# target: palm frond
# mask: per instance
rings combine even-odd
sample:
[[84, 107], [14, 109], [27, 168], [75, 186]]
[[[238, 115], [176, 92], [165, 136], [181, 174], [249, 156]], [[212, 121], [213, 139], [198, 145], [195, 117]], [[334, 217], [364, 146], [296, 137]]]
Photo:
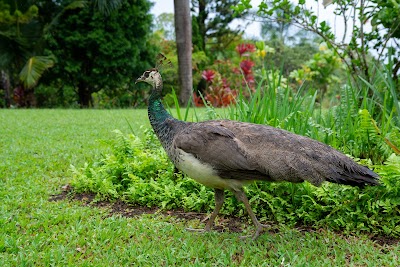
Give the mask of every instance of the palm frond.
[[88, 2], [88, 1], [83, 0], [81, 1], [74, 1], [72, 2], [63, 9], [66, 10], [71, 10], [79, 8], [83, 8], [87, 6]]
[[0, 31], [0, 69], [9, 68], [11, 64], [17, 62], [20, 58], [24, 58], [27, 52], [28, 42], [23, 38], [18, 37], [8, 32]]
[[124, 1], [125, 0], [111, 0], [113, 1], [105, 0], [96, 0], [95, 3], [95, 4], [100, 12], [107, 15], [116, 10], [121, 6]]
[[31, 88], [36, 85], [43, 73], [48, 69], [54, 66], [54, 58], [50, 56], [35, 56], [30, 58], [29, 58], [27, 62], [21, 71], [19, 75], [20, 80], [24, 83], [25, 88]]

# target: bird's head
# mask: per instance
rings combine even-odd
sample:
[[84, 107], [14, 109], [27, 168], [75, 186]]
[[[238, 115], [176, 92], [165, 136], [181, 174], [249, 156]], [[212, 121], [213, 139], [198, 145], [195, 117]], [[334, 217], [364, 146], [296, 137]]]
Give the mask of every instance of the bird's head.
[[161, 76], [159, 72], [156, 68], [152, 68], [152, 69], [147, 70], [136, 80], [136, 84], [140, 82], [145, 82], [153, 86], [153, 87], [157, 87], [161, 85], [162, 85], [162, 80]]

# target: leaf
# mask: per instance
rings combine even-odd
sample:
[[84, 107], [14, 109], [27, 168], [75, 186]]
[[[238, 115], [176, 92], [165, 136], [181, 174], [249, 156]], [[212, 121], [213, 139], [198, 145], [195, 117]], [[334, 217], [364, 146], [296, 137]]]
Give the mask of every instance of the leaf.
[[123, 0], [113, 0], [109, 1], [103, 0], [96, 0], [95, 3], [95, 4], [100, 12], [106, 15], [108, 15], [115, 10], [116, 10], [122, 6]]
[[71, 10], [79, 8], [85, 8], [88, 3], [88, 1], [73, 1], [73, 2], [69, 4], [69, 5], [65, 7], [63, 11], [66, 10]]
[[21, 71], [19, 75], [20, 80], [23, 82], [25, 87], [27, 88], [31, 88], [35, 86], [42, 75], [46, 70], [54, 66], [54, 58], [50, 56], [36, 56], [29, 58], [27, 62]]

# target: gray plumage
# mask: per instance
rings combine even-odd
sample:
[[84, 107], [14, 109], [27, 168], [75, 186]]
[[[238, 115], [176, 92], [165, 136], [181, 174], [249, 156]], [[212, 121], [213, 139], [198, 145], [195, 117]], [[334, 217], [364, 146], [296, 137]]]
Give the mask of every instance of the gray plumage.
[[245, 204], [246, 209], [256, 228], [253, 238], [257, 238], [262, 231], [263, 225], [259, 223], [250, 206], [242, 188], [245, 184], [255, 180], [274, 182], [285, 181], [297, 183], [307, 181], [318, 187], [324, 181], [355, 186], [378, 185], [378, 175], [367, 168], [358, 164], [348, 157], [327, 145], [312, 139], [269, 126], [225, 120], [218, 120], [195, 123], [179, 121], [167, 113], [161, 102], [162, 79], [157, 69], [152, 69], [145, 72], [137, 81], [150, 83], [153, 87], [149, 102], [148, 114], [151, 124], [168, 155], [177, 168], [197, 181], [215, 189], [215, 196], [216, 206], [204, 230], [209, 232], [224, 201], [224, 190], [227, 189], [233, 192], [237, 199]]
[[220, 177], [227, 179], [300, 182], [307, 181], [317, 186], [326, 181], [342, 184], [361, 186], [368, 184], [376, 185], [378, 176], [367, 168], [356, 163], [348, 157], [327, 145], [309, 138], [269, 126], [225, 120], [219, 121], [209, 121], [198, 123], [189, 123], [178, 133], [173, 138], [173, 147], [182, 149], [184, 151], [192, 154], [203, 163], [211, 165], [217, 172]]

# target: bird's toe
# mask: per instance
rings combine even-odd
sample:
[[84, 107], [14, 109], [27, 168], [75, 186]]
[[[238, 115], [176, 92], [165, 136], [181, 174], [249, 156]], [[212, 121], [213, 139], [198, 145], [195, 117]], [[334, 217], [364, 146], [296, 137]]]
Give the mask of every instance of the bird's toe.
[[256, 240], [264, 231], [265, 228], [271, 228], [271, 225], [265, 224], [263, 224], [259, 223], [256, 227], [256, 228], [255, 232], [251, 235], [240, 236], [239, 238], [242, 239], [246, 239], [251, 238], [252, 240]]
[[190, 232], [196, 232], [201, 233], [208, 232], [211, 230], [206, 227], [204, 228], [186, 228], [184, 229]]

